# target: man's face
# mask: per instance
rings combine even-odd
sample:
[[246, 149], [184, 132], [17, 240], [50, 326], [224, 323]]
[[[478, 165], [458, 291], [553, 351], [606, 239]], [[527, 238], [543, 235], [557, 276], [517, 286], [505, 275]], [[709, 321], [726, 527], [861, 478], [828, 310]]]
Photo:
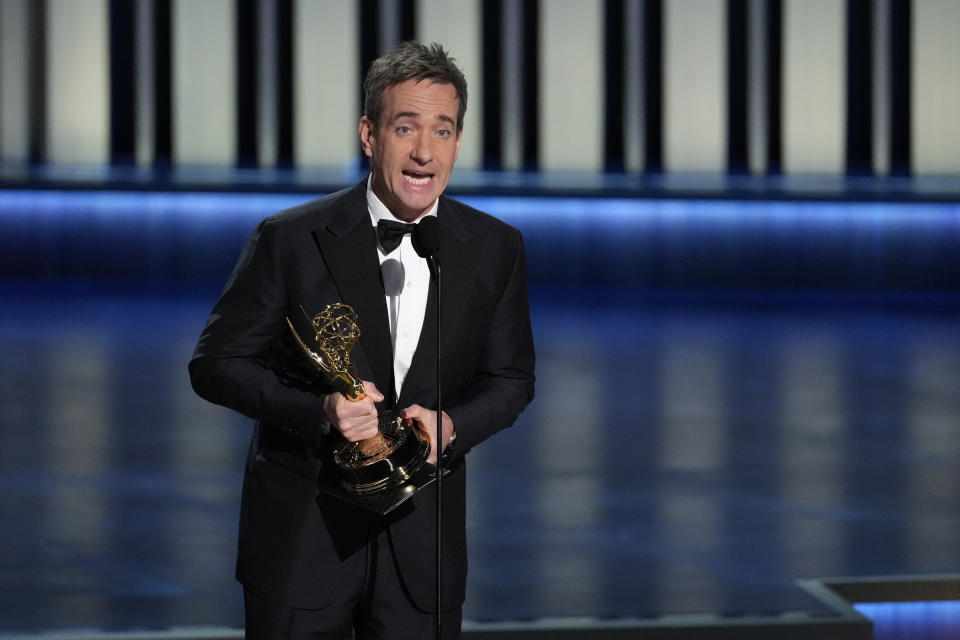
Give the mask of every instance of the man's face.
[[456, 126], [459, 104], [454, 85], [435, 83], [429, 80], [409, 80], [390, 87], [384, 92], [383, 107], [376, 124], [364, 115], [360, 122], [359, 129], [363, 150], [370, 159], [374, 192], [394, 215], [403, 220], [412, 221], [428, 211], [447, 185], [460, 147], [460, 135]]

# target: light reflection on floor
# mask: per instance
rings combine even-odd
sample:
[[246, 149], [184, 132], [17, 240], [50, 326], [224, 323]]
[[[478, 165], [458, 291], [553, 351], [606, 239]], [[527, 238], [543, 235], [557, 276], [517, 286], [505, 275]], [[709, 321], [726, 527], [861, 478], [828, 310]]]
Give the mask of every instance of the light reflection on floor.
[[874, 636], [876, 640], [953, 640], [960, 636], [960, 601], [936, 601], [932, 602], [864, 603], [855, 605], [856, 609], [874, 622]]

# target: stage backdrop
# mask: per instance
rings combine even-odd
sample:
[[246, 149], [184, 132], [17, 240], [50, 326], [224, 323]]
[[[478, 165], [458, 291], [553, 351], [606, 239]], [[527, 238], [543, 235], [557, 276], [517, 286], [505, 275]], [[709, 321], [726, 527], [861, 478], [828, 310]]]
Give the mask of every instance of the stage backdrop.
[[460, 166], [500, 170], [782, 173], [958, 175], [960, 171], [960, 2], [949, 0], [280, 0], [0, 0], [0, 159], [3, 165], [97, 165], [334, 168], [355, 167], [360, 156], [355, 129], [361, 110], [361, 77], [370, 60], [403, 38], [443, 42], [461, 64], [470, 82], [470, 105]]

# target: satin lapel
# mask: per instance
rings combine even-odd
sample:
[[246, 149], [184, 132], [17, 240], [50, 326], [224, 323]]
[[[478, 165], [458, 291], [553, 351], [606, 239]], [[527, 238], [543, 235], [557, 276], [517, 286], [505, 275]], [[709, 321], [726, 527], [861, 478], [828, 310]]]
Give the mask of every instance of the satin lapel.
[[[466, 303], [472, 288], [479, 259], [476, 248], [469, 241], [470, 235], [457, 209], [451, 207], [443, 198], [437, 211], [442, 230], [441, 261], [441, 277], [443, 289], [443, 305], [444, 345], [453, 344], [449, 336], [470, 319], [463, 318]], [[398, 407], [403, 407], [424, 394], [433, 395], [426, 390], [435, 390], [436, 376], [437, 309], [436, 288], [432, 281], [419, 342], [401, 391]]]
[[362, 360], [368, 362], [375, 384], [385, 395], [390, 396], [389, 390], [393, 387], [393, 358], [387, 313], [376, 248], [376, 236], [370, 221], [362, 194], [358, 201], [355, 190], [346, 199], [342, 208], [327, 227], [315, 230], [313, 234], [324, 260], [340, 294], [342, 302], [351, 306], [358, 315], [361, 334], [358, 345], [354, 347], [351, 356], [363, 375]]

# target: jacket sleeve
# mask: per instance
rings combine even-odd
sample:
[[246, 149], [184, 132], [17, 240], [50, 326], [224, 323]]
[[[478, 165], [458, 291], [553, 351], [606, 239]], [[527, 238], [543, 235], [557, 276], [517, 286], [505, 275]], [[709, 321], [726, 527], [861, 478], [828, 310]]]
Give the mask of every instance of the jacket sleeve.
[[194, 391], [207, 400], [233, 409], [269, 426], [280, 429], [318, 447], [329, 428], [323, 420], [323, 390], [309, 370], [295, 370], [285, 365], [290, 359], [284, 355], [284, 340], [287, 293], [279, 251], [276, 226], [268, 218], [259, 225], [249, 238], [221, 296], [213, 308], [188, 367]]
[[455, 455], [463, 454], [497, 431], [511, 426], [534, 396], [535, 370], [535, 354], [530, 319], [525, 252], [522, 238], [517, 231], [514, 238], [511, 266], [493, 310], [472, 380], [450, 400], [445, 410], [454, 422], [457, 438]]

